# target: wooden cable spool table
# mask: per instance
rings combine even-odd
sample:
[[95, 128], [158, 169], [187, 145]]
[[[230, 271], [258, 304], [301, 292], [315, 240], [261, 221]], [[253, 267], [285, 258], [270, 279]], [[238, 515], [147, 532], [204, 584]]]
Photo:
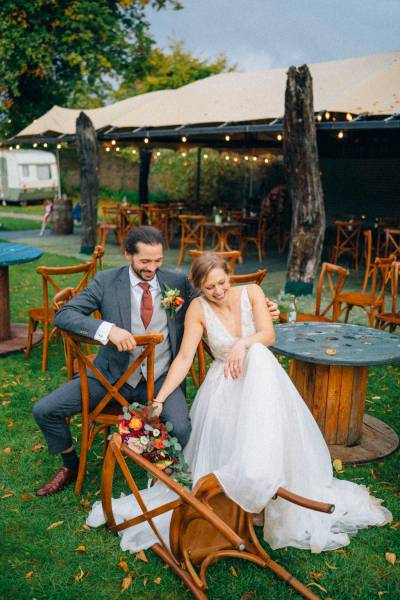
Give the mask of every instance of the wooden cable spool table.
[[230, 222], [226, 222], [218, 224], [211, 222], [206, 222], [204, 225], [205, 228], [212, 231], [215, 235], [217, 240], [215, 245], [211, 250], [220, 252], [227, 251], [232, 251], [233, 249], [229, 246], [228, 242], [228, 238], [230, 233], [240, 231], [244, 227], [244, 223]]
[[392, 363], [400, 360], [400, 337], [380, 330], [342, 323], [323, 323], [301, 322], [291, 324], [277, 325], [276, 330], [276, 342], [270, 349], [278, 354], [282, 354], [291, 358], [290, 375], [296, 387], [312, 413], [322, 432], [330, 450], [332, 458], [338, 458], [347, 464], [365, 463], [380, 459], [394, 452], [399, 447], [399, 439], [395, 431], [381, 420], [365, 413], [365, 401], [368, 371], [368, 366]]
[[[28, 331], [28, 324], [15, 324], [10, 322], [9, 267], [9, 266], [32, 261], [42, 257], [43, 250], [26, 245], [6, 243], [0, 243], [0, 356], [13, 352], [20, 351], [25, 347]], [[42, 332], [34, 332], [33, 344], [39, 343], [42, 337]]]

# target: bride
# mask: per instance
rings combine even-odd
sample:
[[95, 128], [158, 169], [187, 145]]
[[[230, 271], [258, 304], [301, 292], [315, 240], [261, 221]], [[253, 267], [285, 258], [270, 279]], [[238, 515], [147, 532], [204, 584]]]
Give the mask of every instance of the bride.
[[[192, 433], [184, 452], [185, 458], [191, 468], [194, 485], [201, 476], [213, 472], [227, 495], [250, 514], [264, 512], [264, 538], [273, 549], [289, 546], [319, 552], [347, 545], [357, 529], [373, 525], [384, 525], [392, 519], [391, 514], [364, 486], [333, 478], [329, 451], [317, 424], [289, 377], [267, 346], [274, 342], [274, 329], [262, 289], [256, 285], [230, 287], [228, 264], [216, 254], [206, 253], [194, 261], [192, 267], [192, 282], [202, 295], [192, 301], [187, 311], [182, 345], [154, 402], [155, 409], [160, 414], [165, 400], [187, 375], [200, 340], [205, 335], [214, 358], [204, 382], [198, 391], [191, 410]], [[150, 547], [157, 540], [146, 522], [122, 531], [121, 548], [136, 551]], [[318, 513], [280, 499], [271, 500], [280, 486], [302, 496], [336, 505], [333, 514]], [[175, 495], [160, 482], [151, 488], [140, 492], [149, 509], [171, 500]], [[112, 501], [116, 522], [122, 522], [141, 512], [132, 496]], [[101, 503], [96, 502], [86, 522], [93, 527], [105, 523]], [[167, 541], [171, 512], [157, 517], [155, 521]]]

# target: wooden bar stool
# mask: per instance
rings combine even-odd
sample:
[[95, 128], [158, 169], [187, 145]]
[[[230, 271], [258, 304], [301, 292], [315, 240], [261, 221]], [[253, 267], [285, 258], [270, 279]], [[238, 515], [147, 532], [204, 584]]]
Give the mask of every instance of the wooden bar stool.
[[178, 218], [181, 224], [181, 234], [180, 251], [178, 261], [179, 266], [184, 262], [185, 251], [186, 247], [194, 247], [201, 251], [204, 249], [204, 225], [207, 220], [207, 216], [197, 215], [179, 215]]

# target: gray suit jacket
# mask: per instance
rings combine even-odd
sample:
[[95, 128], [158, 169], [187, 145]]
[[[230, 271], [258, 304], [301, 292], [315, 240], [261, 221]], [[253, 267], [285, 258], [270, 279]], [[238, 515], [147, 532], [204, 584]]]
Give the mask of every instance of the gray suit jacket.
[[[89, 316], [95, 311], [99, 309], [103, 319], [129, 331], [131, 330], [131, 296], [130, 289], [129, 266], [119, 268], [109, 269], [98, 273], [90, 285], [57, 312], [55, 320], [55, 325], [60, 328], [82, 336], [93, 338], [102, 321]], [[193, 296], [193, 290], [186, 276], [180, 273], [160, 268], [157, 272], [157, 278], [162, 291], [167, 287], [178, 288], [182, 297], [185, 301], [181, 309], [172, 318], [167, 314], [168, 327], [172, 356], [173, 360], [178, 352], [182, 341], [184, 326], [184, 319], [187, 308]], [[100, 346], [94, 363], [109, 381], [113, 383], [122, 375], [129, 365], [129, 352], [119, 352], [114, 346]]]

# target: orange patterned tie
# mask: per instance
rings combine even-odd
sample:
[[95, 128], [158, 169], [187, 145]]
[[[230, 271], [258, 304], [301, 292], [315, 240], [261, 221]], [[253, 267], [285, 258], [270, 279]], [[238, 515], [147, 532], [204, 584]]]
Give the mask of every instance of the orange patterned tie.
[[143, 324], [146, 330], [151, 320], [153, 313], [153, 304], [152, 297], [150, 289], [150, 284], [143, 282], [138, 284], [143, 290], [140, 308], [140, 313]]

